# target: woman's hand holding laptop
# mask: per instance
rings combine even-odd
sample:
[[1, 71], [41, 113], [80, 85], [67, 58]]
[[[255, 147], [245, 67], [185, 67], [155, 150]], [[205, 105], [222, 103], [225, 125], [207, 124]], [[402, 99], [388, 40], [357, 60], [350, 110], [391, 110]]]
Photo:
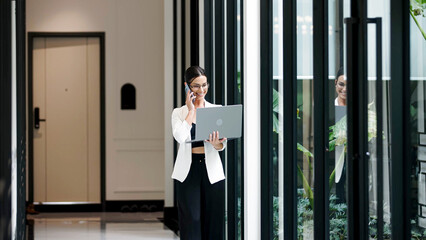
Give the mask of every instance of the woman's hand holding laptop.
[[209, 135], [209, 140], [206, 140], [206, 142], [208, 142], [213, 145], [213, 147], [217, 150], [224, 148], [223, 147], [223, 142], [227, 140], [227, 138], [220, 139], [219, 137], [219, 133], [220, 132], [216, 131]]

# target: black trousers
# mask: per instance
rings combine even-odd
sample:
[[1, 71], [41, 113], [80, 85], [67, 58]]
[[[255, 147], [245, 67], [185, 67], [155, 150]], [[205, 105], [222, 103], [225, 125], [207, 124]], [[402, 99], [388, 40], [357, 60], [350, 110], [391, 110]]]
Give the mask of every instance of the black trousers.
[[177, 181], [177, 202], [179, 219], [180, 237], [181, 240], [220, 240], [224, 239], [225, 190], [225, 181], [223, 180], [213, 184], [210, 184], [207, 173], [204, 154], [192, 154], [192, 164], [188, 175], [183, 183]]
[[346, 203], [346, 187], [347, 183], [346, 176], [346, 162], [342, 170], [342, 174], [340, 179], [339, 182], [336, 183], [336, 193], [337, 199], [336, 203]]

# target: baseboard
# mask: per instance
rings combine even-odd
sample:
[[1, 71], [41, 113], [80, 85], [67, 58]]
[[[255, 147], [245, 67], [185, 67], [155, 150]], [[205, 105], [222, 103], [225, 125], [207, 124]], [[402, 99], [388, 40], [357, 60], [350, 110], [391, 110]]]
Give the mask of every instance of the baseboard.
[[31, 206], [31, 204], [27, 204], [27, 214], [35, 214], [39, 212], [41, 213], [44, 212], [48, 213], [49, 212], [102, 212], [102, 205], [100, 204], [93, 204], [87, 203], [83, 204], [77, 203], [79, 204], [48, 204], [38, 203]]
[[[92, 204], [88, 203], [80, 204], [34, 204], [33, 207], [34, 213], [41, 212], [104, 212], [150, 212], [163, 211], [164, 205], [164, 200], [140, 200], [138, 201], [106, 201], [104, 207], [100, 204]], [[27, 204], [27, 206], [31, 204]]]
[[139, 201], [106, 201], [106, 212], [152, 212], [163, 211], [164, 207], [164, 200], [141, 200]]

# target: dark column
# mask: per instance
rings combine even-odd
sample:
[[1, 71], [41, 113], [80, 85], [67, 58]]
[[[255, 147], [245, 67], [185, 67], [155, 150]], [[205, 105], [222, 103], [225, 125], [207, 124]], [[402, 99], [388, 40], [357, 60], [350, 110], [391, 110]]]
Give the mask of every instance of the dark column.
[[411, 196], [410, 191], [410, 172], [412, 155], [411, 132], [412, 130], [409, 122], [410, 114], [410, 50], [409, 11], [409, 1], [391, 0], [391, 66], [391, 106], [392, 110], [391, 117], [391, 134], [392, 138], [391, 153], [391, 195], [392, 239], [410, 239], [411, 233], [410, 226], [411, 204], [410, 200]]
[[297, 147], [296, 143], [297, 139], [296, 137], [297, 121], [296, 115], [297, 109], [296, 105], [297, 103], [296, 95], [297, 89], [297, 82], [296, 73], [297, 75], [296, 56], [297, 47], [296, 40], [296, 14], [296, 0], [285, 0], [283, 6], [283, 33], [284, 31], [283, 44], [284, 47], [283, 52], [284, 59], [283, 63], [284, 75], [284, 97], [283, 95], [284, 107], [284, 133], [286, 133], [286, 142], [284, 145], [284, 190], [285, 194], [284, 197], [284, 237], [286, 240], [297, 239], [297, 172], [297, 155], [296, 151]]
[[313, 19], [314, 29], [314, 65], [314, 77], [313, 81], [314, 87], [314, 103], [315, 101], [314, 114], [315, 118], [314, 125], [314, 154], [315, 158], [314, 163], [314, 200], [314, 239], [329, 239], [329, 216], [328, 212], [329, 206], [328, 165], [329, 157], [326, 150], [328, 147], [328, 122], [329, 114], [328, 110], [329, 102], [328, 86], [329, 88], [328, 71], [328, 64], [329, 60], [328, 47], [328, 0], [316, 0], [314, 3]]
[[0, 239], [11, 239], [11, 1], [0, 1], [0, 64], [0, 126], [1, 130], [0, 139], [0, 216]]
[[261, 51], [260, 55], [261, 59], [261, 75], [260, 79], [261, 93], [261, 160], [261, 239], [273, 239], [273, 166], [273, 143], [272, 139], [273, 129], [273, 108], [273, 86], [272, 81], [273, 81], [272, 32], [272, 0], [264, 0], [260, 2], [260, 25]]
[[25, 68], [26, 64], [25, 53], [25, 36], [26, 32], [25, 23], [25, 0], [16, 0], [16, 22], [17, 58], [17, 142], [17, 216], [16, 240], [21, 240], [26, 239], [26, 226], [25, 228], [26, 220], [26, 83], [25, 74], [26, 70]]

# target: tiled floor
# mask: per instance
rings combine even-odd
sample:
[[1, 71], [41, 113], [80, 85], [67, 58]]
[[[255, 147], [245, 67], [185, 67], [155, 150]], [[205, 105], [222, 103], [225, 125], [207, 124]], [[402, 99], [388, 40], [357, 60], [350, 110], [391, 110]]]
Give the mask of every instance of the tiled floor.
[[159, 220], [163, 215], [163, 212], [145, 213], [127, 213], [109, 212], [107, 213], [41, 213], [37, 215], [30, 215], [27, 217], [33, 224], [28, 226], [27, 234], [29, 240], [35, 239], [38, 240], [143, 240], [152, 240], [159, 239], [163, 240], [180, 239], [173, 232], [163, 225]]

